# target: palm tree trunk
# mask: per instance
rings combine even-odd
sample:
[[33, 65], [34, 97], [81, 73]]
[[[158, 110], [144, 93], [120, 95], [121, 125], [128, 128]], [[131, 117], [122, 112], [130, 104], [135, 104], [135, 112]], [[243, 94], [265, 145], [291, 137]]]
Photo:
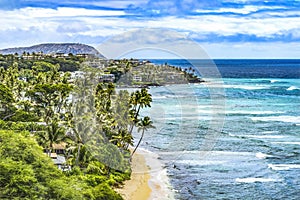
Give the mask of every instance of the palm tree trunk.
[[49, 147], [48, 152], [48, 156], [51, 157], [52, 150], [53, 146], [53, 143], [51, 141]]
[[132, 160], [132, 157], [136, 151], [140, 144], [143, 138], [144, 134], [144, 129], [143, 129], [141, 137], [138, 143], [135, 148], [130, 157], [130, 160]]
[[6, 119], [11, 117], [15, 115], [17, 113], [13, 113], [13, 114], [8, 115], [3, 118], [2, 120], [5, 121]]
[[[135, 114], [134, 118], [136, 119], [139, 113], [140, 109], [140, 105], [139, 104], [137, 111], [136, 108], [134, 109], [136, 113]], [[129, 132], [131, 135], [135, 124], [135, 122], [133, 122], [130, 127]]]
[[75, 165], [78, 166], [79, 166], [79, 161], [80, 149], [81, 145], [79, 145], [78, 148], [76, 158]]

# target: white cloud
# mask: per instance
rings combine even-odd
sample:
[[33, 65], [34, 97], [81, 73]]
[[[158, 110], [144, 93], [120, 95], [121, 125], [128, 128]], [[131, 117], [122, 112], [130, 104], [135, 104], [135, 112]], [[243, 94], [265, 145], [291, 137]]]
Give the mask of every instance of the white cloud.
[[[40, 35], [39, 31], [42, 32], [45, 30], [55, 32], [56, 30], [60, 30], [64, 29], [66, 33], [71, 31], [73, 31], [76, 35], [77, 31], [83, 32], [82, 31], [88, 32], [89, 30], [94, 31], [100, 29], [104, 26], [109, 26], [113, 23], [110, 22], [118, 23], [116, 16], [124, 15], [126, 14], [122, 11], [92, 10], [85, 9], [81, 8], [60, 8], [56, 9], [36, 8], [24, 8], [10, 11], [0, 10], [1, 24], [0, 31], [15, 30], [29, 30], [33, 27], [35, 27], [36, 34]], [[106, 20], [106, 16], [110, 16]], [[115, 20], [110, 20], [113, 18]], [[76, 23], [73, 21], [76, 20]], [[102, 21], [102, 23], [98, 22]]]
[[300, 50], [300, 44], [296, 42], [290, 43], [277, 42], [259, 43], [251, 42], [253, 43], [199, 43], [211, 58], [265, 58], [263, 59], [271, 58], [275, 59], [288, 58], [293, 58], [298, 59]]
[[[287, 16], [300, 15], [300, 12], [294, 11], [279, 13], [274, 11], [262, 14], [254, 15], [257, 17], [236, 17], [228, 15], [206, 15], [179, 17], [171, 16], [156, 18], [151, 18], [147, 17], [138, 19], [123, 17], [127, 14], [122, 11], [85, 9], [83, 8], [59, 8], [55, 9], [43, 8], [24, 8], [9, 11], [0, 10], [0, 18], [1, 22], [0, 31], [0, 47], [21, 46], [43, 42], [57, 42], [70, 41], [86, 43], [91, 41], [95, 44], [99, 44], [105, 38], [137, 28], [165, 28], [174, 30], [197, 39], [203, 39], [207, 35], [212, 34], [221, 36], [229, 36], [239, 34], [253, 35], [257, 37], [262, 37], [271, 38], [277, 35], [292, 35], [291, 39], [300, 37], [300, 22], [299, 17], [285, 17]], [[218, 49], [227, 49], [226, 54], [233, 56], [234, 51], [240, 54], [257, 55], [256, 51], [250, 49], [255, 48], [254, 42], [251, 48], [242, 50], [246, 44], [241, 47], [230, 48], [233, 44], [214, 44], [210, 41], [207, 41], [207, 47], [210, 52], [215, 52], [214, 56], [225, 54]], [[299, 54], [299, 47], [293, 43], [289, 48], [289, 44], [278, 44], [279, 48], [275, 45], [265, 46], [260, 47], [271, 55], [280, 56], [271, 52], [274, 48], [280, 52], [285, 51], [289, 53], [281, 53], [285, 56]], [[244, 8], [231, 10], [245, 14], [263, 8], [254, 6], [245, 6]], [[217, 10], [218, 12], [230, 11], [226, 8]], [[160, 38], [147, 38], [151, 41], [156, 41]], [[272, 16], [281, 14], [281, 17], [272, 17]], [[295, 54], [291, 50], [298, 50]], [[271, 51], [267, 51], [268, 47]]]
[[[238, 33], [251, 34], [259, 36], [266, 36], [290, 30], [296, 29], [300, 27], [300, 21], [298, 17], [271, 17], [261, 18], [239, 17], [219, 15], [213, 15], [195, 16], [180, 18], [172, 16], [160, 18], [148, 18], [136, 20], [116, 17], [125, 15], [124, 11], [91, 10], [80, 8], [60, 8], [56, 9], [34, 8], [24, 8], [19, 10], [7, 11], [0, 11], [1, 21], [1, 25], [0, 30], [15, 29], [13, 28], [24, 29], [28, 29], [31, 27], [36, 27], [41, 29], [48, 28], [54, 30], [59, 26], [72, 26], [69, 23], [75, 20], [79, 23], [83, 23], [83, 26], [88, 26], [91, 28], [85, 34], [89, 33], [94, 34], [96, 30], [111, 29], [110, 34], [114, 34], [115, 31], [119, 32], [133, 28], [145, 27], [160, 28], [167, 28], [176, 29], [189, 32], [190, 31], [201, 33], [216, 33], [222, 35], [230, 35]], [[240, 12], [248, 12], [247, 7], [246, 9]]]
[[183, 31], [191, 31], [204, 34], [214, 33], [221, 36], [223, 35], [228, 36], [228, 35], [243, 34], [255, 35], [259, 37], [267, 37], [271, 36], [275, 34], [281, 34], [287, 31], [300, 27], [300, 21], [298, 17], [290, 18], [269, 18], [261, 19], [243, 18], [239, 18], [224, 16], [193, 16], [195, 17], [186, 18], [166, 17], [162, 19], [158, 20], [152, 20], [147, 22], [148, 27], [162, 27], [180, 30]]
[[300, 10], [290, 10], [282, 12], [278, 11], [272, 11], [265, 13], [257, 13], [253, 14], [253, 17], [258, 18], [268, 17], [269, 18], [275, 17], [279, 18], [280, 17], [285, 18], [289, 17], [298, 16], [299, 18], [300, 14]]
[[70, 21], [70, 22], [66, 24], [60, 25], [57, 27], [57, 32], [66, 33], [82, 33], [86, 31], [89, 31], [91, 28], [88, 26], [79, 21]]
[[13, 27], [26, 27], [34, 25], [38, 26], [45, 23], [50, 23], [54, 21], [62, 21], [71, 20], [75, 18], [86, 17], [84, 18], [92, 17], [119, 16], [126, 15], [124, 11], [97, 10], [92, 10], [81, 8], [60, 8], [56, 9], [44, 8], [34, 8], [28, 7], [20, 9], [9, 11], [4, 10], [0, 10], [1, 21], [3, 22], [0, 29], [1, 30]]
[[144, 4], [148, 2], [148, 0], [115, 0], [109, 1], [103, 0], [105, 1], [87, 1], [75, 2], [80, 5], [91, 6], [107, 7], [110, 8], [125, 8], [132, 4], [133, 5], [138, 6]]
[[204, 13], [202, 14], [209, 13], [224, 13], [229, 12], [239, 14], [249, 14], [260, 10], [264, 10], [269, 9], [269, 10], [280, 9], [284, 9], [287, 7], [279, 6], [259, 6], [251, 5], [247, 5], [240, 8], [221, 8], [213, 10], [209, 10], [201, 9], [202, 10], [198, 9], [194, 11], [198, 13]]
[[[0, 11], [2, 24], [0, 30], [8, 30], [17, 29], [28, 30], [34, 27], [38, 30], [64, 30], [67, 32], [73, 31], [75, 35], [78, 30], [81, 34], [93, 36], [101, 35], [105, 36], [118, 33], [135, 28], [140, 28], [144, 27], [153, 28], [168, 28], [185, 32], [196, 32], [200, 35], [213, 33], [217, 35], [224, 36], [239, 34], [244, 34], [255, 35], [259, 37], [268, 37], [277, 34], [283, 34], [291, 30], [297, 30], [300, 26], [300, 21], [298, 17], [280, 18], [257, 18], [239, 17], [216, 15], [195, 16], [182, 18], [175, 17], [151, 18], [137, 20], [115, 17], [119, 15], [124, 15], [123, 11], [90, 10], [79, 8], [60, 8], [56, 9], [33, 8], [25, 8], [20, 10], [8, 11]], [[107, 15], [111, 17], [102, 17]], [[74, 19], [77, 22], [74, 24]]]
[[198, 58], [207, 59], [206, 55], [202, 48], [195, 42], [189, 39], [184, 35], [174, 31], [163, 29], [137, 29], [137, 30], [126, 32], [113, 37], [104, 42], [97, 47], [104, 56], [108, 58], [119, 58], [132, 53], [136, 54], [140, 52], [147, 51], [152, 51], [152, 53], [158, 52], [171, 55], [176, 55], [182, 58]]
[[116, 16], [123, 15], [127, 14], [123, 11], [115, 10], [97, 10], [81, 8], [60, 7], [56, 9], [35, 8], [34, 8], [29, 7], [21, 9], [20, 8], [20, 13], [24, 13], [22, 14], [27, 15], [30, 17], [37, 17], [41, 18], [54, 17], [69, 17], [88, 16]]
[[204, 58], [262, 58], [298, 58], [300, 50], [300, 43], [294, 42], [289, 43], [279, 42], [236, 42], [232, 43], [228, 42], [214, 43], [207, 42], [197, 43], [186, 38], [185, 35], [171, 31], [166, 31], [157, 29], [143, 30], [145, 29], [131, 32], [126, 32], [108, 40], [97, 47], [104, 55], [110, 58], [116, 58], [126, 56], [129, 58], [134, 55], [143, 58], [153, 58], [153, 56], [156, 58], [191, 58], [195, 59]]

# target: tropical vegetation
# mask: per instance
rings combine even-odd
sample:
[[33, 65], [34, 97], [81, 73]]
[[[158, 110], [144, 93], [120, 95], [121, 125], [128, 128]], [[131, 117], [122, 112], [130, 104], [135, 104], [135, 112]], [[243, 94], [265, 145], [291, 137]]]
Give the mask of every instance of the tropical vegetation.
[[[151, 106], [152, 99], [146, 88], [129, 93], [125, 90], [117, 90], [114, 83], [99, 82], [99, 77], [104, 71], [86, 66], [81, 66], [82, 76], [72, 77], [66, 64], [70, 64], [70, 69], [77, 69], [83, 61], [75, 57], [68, 60], [62, 60], [54, 58], [50, 58], [39, 60], [24, 60], [16, 55], [0, 56], [0, 188], [0, 199], [121, 199], [123, 198], [112, 189], [121, 185], [124, 180], [129, 179], [131, 174], [130, 163], [131, 153], [128, 147], [133, 146], [133, 133], [135, 129], [141, 130], [143, 136], [146, 129], [153, 127], [151, 120], [148, 116], [140, 116], [141, 109]], [[62, 155], [66, 160], [61, 169], [57, 168], [51, 158], [56, 152], [56, 145], [64, 146]], [[124, 72], [131, 69], [129, 65], [125, 65]]]

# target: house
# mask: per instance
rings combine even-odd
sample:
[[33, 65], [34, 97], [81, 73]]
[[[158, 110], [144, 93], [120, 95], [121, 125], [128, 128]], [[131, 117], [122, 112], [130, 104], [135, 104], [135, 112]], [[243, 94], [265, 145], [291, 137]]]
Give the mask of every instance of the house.
[[155, 67], [155, 64], [153, 63], [147, 62], [143, 65], [148, 66]]
[[56, 154], [65, 154], [65, 151], [67, 144], [63, 142], [58, 144], [53, 144], [53, 149]]
[[114, 74], [104, 74], [99, 76], [99, 81], [102, 82], [114, 82], [115, 78]]
[[90, 60], [83, 63], [91, 67], [98, 68], [105, 68], [106, 64], [107, 66], [107, 61], [103, 59], [93, 59], [95, 60]]
[[49, 156], [57, 167], [61, 170], [66, 171], [70, 170], [72, 168], [68, 165], [67, 165], [65, 156], [65, 151], [67, 144], [63, 142], [58, 144], [53, 144], [53, 151], [54, 152], [50, 153], [50, 157], [46, 150], [44, 150], [45, 154]]
[[93, 57], [93, 54], [80, 53], [75, 55], [77, 56], [75, 57], [86, 58]]
[[32, 55], [22, 55], [22, 58], [25, 60], [33, 60], [34, 58], [34, 56]]
[[66, 171], [71, 170], [71, 166], [70, 166], [66, 164], [66, 160], [64, 156], [63, 155], [59, 155], [56, 153], [52, 153], [51, 152], [50, 157], [54, 163], [58, 168], [59, 169], [63, 171]]
[[71, 79], [81, 78], [85, 78], [84, 77], [86, 73], [87, 72], [79, 71], [74, 71], [76, 72], [71, 72]]
[[142, 82], [142, 76], [138, 75], [134, 75], [133, 77], [133, 81], [136, 82]]
[[57, 58], [64, 58], [68, 57], [68, 55], [64, 53], [60, 52], [56, 52], [58, 53], [54, 53], [56, 54], [52, 57]]

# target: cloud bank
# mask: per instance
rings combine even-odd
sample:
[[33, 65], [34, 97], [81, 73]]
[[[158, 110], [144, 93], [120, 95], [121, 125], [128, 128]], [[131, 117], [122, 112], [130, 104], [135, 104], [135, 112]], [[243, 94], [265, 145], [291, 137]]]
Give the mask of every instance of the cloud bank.
[[[253, 58], [258, 57], [273, 58], [298, 58], [300, 45], [300, 1], [294, 0], [272, 0], [268, 1], [226, 0], [141, 0], [130, 1], [126, 0], [106, 0], [102, 1], [90, 0], [86, 1], [78, 0], [45, 1], [41, 0], [1, 0], [0, 5], [0, 20], [1, 24], [0, 31], [0, 48], [31, 45], [46, 42], [79, 42], [96, 46], [116, 35], [136, 29], [151, 28], [161, 28], [176, 31], [197, 42], [204, 47], [211, 56], [216, 58], [243, 57]], [[150, 34], [148, 39], [152, 39]], [[260, 50], [255, 49], [260, 46]]]

